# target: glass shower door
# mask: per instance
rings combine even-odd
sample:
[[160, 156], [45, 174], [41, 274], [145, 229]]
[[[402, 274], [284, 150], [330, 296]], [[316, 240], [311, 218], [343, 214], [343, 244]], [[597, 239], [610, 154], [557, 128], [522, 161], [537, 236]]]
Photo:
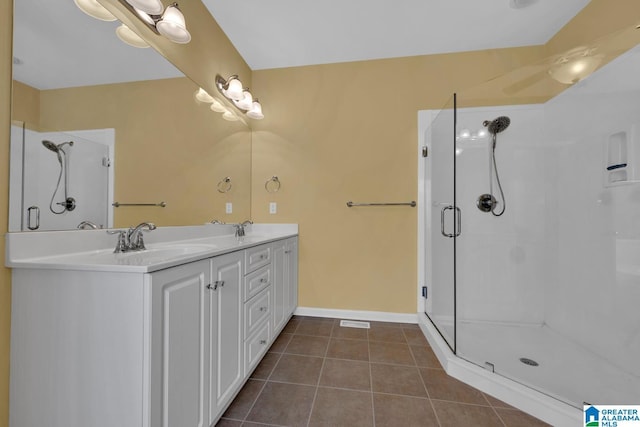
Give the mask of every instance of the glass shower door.
[[455, 293], [455, 236], [461, 231], [457, 221], [461, 218], [456, 212], [455, 197], [455, 98], [455, 94], [433, 119], [427, 131], [426, 140], [429, 151], [426, 166], [427, 236], [427, 259], [426, 265], [427, 277], [427, 294], [425, 312], [452, 350], [456, 352]]

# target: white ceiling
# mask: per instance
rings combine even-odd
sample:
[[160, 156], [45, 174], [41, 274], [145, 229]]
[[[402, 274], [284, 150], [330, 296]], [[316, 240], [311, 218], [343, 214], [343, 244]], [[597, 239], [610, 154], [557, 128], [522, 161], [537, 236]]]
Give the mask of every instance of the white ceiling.
[[[252, 69], [263, 69], [495, 48], [541, 44], [549, 39], [590, 1], [588, 0], [325, 0], [312, 2], [308, 0], [202, 0]], [[175, 77], [183, 74], [152, 49], [138, 49], [123, 44], [113, 32], [119, 23], [99, 21], [82, 13], [71, 0], [14, 0], [14, 54], [23, 64], [14, 66], [14, 79], [40, 89], [48, 89]], [[510, 1], [529, 5], [519, 9], [510, 7]], [[188, 0], [183, 0], [183, 8], [188, 6]]]
[[544, 44], [584, 7], [590, 0], [343, 0], [310, 1], [306, 0], [202, 0], [206, 6], [248, 64], [253, 70], [330, 63], [509, 47]]

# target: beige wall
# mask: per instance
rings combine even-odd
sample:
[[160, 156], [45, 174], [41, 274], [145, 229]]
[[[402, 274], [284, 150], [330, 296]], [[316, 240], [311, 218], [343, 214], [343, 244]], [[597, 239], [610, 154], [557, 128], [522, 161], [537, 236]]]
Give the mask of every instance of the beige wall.
[[[253, 72], [253, 85], [264, 101], [265, 120], [253, 126], [253, 218], [259, 222], [296, 222], [300, 224], [300, 306], [326, 308], [411, 313], [416, 312], [417, 260], [417, 210], [406, 207], [372, 208], [346, 208], [346, 201], [408, 201], [417, 199], [417, 110], [441, 108], [452, 94], [529, 63], [540, 63], [544, 58], [598, 38], [640, 19], [640, 2], [633, 0], [616, 0], [613, 8], [610, 0], [594, 0], [546, 46], [497, 50], [257, 71]], [[539, 87], [540, 93], [534, 85], [515, 98], [501, 97], [488, 102], [511, 103], [543, 102], [564, 87], [551, 81]], [[268, 194], [264, 189], [264, 180], [277, 174], [283, 183], [280, 193]], [[523, 74], [510, 76], [511, 80], [523, 79], [541, 72], [538, 66], [523, 69]], [[268, 215], [269, 201], [278, 201], [278, 215]], [[483, 94], [479, 97], [468, 105], [479, 105]]]
[[[11, 71], [12, 63], [12, 8], [13, 2], [9, 0], [0, 0], [0, 260], [4, 260], [5, 247], [4, 238], [8, 224], [9, 140], [10, 118]], [[9, 357], [11, 296], [10, 271], [4, 267], [4, 261], [0, 267], [0, 427], [8, 427], [9, 380]]]
[[[119, 227], [134, 225], [144, 221], [152, 221], [159, 225], [179, 225], [202, 224], [215, 218], [225, 221], [240, 221], [250, 217], [251, 134], [249, 129], [238, 122], [225, 122], [220, 114], [211, 111], [208, 106], [196, 103], [193, 96], [197, 87], [187, 78], [170, 79], [44, 91], [40, 93], [40, 126], [41, 131], [116, 128], [115, 185], [115, 201], [133, 203], [167, 202], [167, 208], [148, 207], [144, 208], [124, 207], [115, 209], [115, 225]], [[223, 195], [216, 190], [217, 182], [229, 175], [233, 181], [232, 191]], [[234, 212], [231, 216], [224, 213], [225, 202], [234, 203]]]
[[[406, 207], [346, 208], [346, 202], [401, 202], [417, 200], [417, 110], [441, 108], [454, 91], [477, 84], [515, 67], [540, 58], [541, 47], [497, 50], [259, 71], [254, 71], [253, 84], [265, 101], [265, 119], [254, 126], [253, 145], [253, 218], [259, 222], [298, 222], [300, 227], [299, 305], [308, 307], [416, 313], [417, 259], [417, 209]], [[276, 174], [283, 184], [279, 193], [269, 194], [264, 190], [264, 180]], [[278, 215], [268, 215], [269, 201], [278, 202]]]

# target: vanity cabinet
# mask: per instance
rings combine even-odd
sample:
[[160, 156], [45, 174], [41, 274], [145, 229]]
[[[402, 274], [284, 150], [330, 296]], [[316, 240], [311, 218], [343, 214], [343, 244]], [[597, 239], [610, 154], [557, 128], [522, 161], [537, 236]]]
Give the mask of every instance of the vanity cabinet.
[[297, 238], [288, 238], [148, 273], [19, 268], [13, 271], [13, 304], [10, 427], [45, 425], [52, 427], [209, 427], [219, 419], [266, 352], [285, 322], [294, 313], [297, 297]]

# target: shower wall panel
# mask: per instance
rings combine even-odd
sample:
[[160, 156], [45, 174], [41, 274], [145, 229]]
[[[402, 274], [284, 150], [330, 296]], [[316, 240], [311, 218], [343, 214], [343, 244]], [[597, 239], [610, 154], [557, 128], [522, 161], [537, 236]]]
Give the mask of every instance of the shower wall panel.
[[[549, 203], [554, 201], [545, 184], [546, 162], [550, 148], [542, 136], [541, 122], [543, 115], [541, 106], [505, 108], [474, 108], [458, 110], [457, 175], [457, 204], [463, 210], [462, 233], [457, 242], [458, 270], [457, 277], [458, 321], [484, 321], [508, 323], [542, 324], [544, 320], [544, 296], [546, 286], [555, 274], [553, 259], [555, 230], [549, 216]], [[478, 137], [478, 132], [484, 130], [482, 122], [506, 114], [511, 118], [511, 126], [497, 137], [496, 160], [506, 199], [506, 212], [499, 218], [476, 208], [477, 197], [489, 191], [489, 164], [492, 143], [489, 135]], [[499, 194], [494, 183], [493, 194]], [[464, 351], [464, 343], [457, 343]]]
[[558, 245], [559, 275], [557, 283], [548, 290], [545, 318], [549, 326], [567, 338], [582, 345], [586, 352], [594, 352], [607, 361], [629, 373], [640, 376], [640, 366], [637, 362], [640, 354], [640, 311], [637, 306], [640, 299], [640, 182], [624, 182], [605, 187], [606, 161], [606, 145], [611, 135], [623, 131], [627, 133], [631, 150], [640, 150], [640, 141], [637, 130], [640, 119], [640, 88], [636, 76], [629, 75], [640, 66], [640, 50], [634, 49], [593, 75], [588, 80], [576, 85], [545, 105], [545, 123], [549, 123], [549, 136], [557, 146], [556, 155], [560, 171], [557, 181], [549, 184], [557, 187], [558, 201]]

